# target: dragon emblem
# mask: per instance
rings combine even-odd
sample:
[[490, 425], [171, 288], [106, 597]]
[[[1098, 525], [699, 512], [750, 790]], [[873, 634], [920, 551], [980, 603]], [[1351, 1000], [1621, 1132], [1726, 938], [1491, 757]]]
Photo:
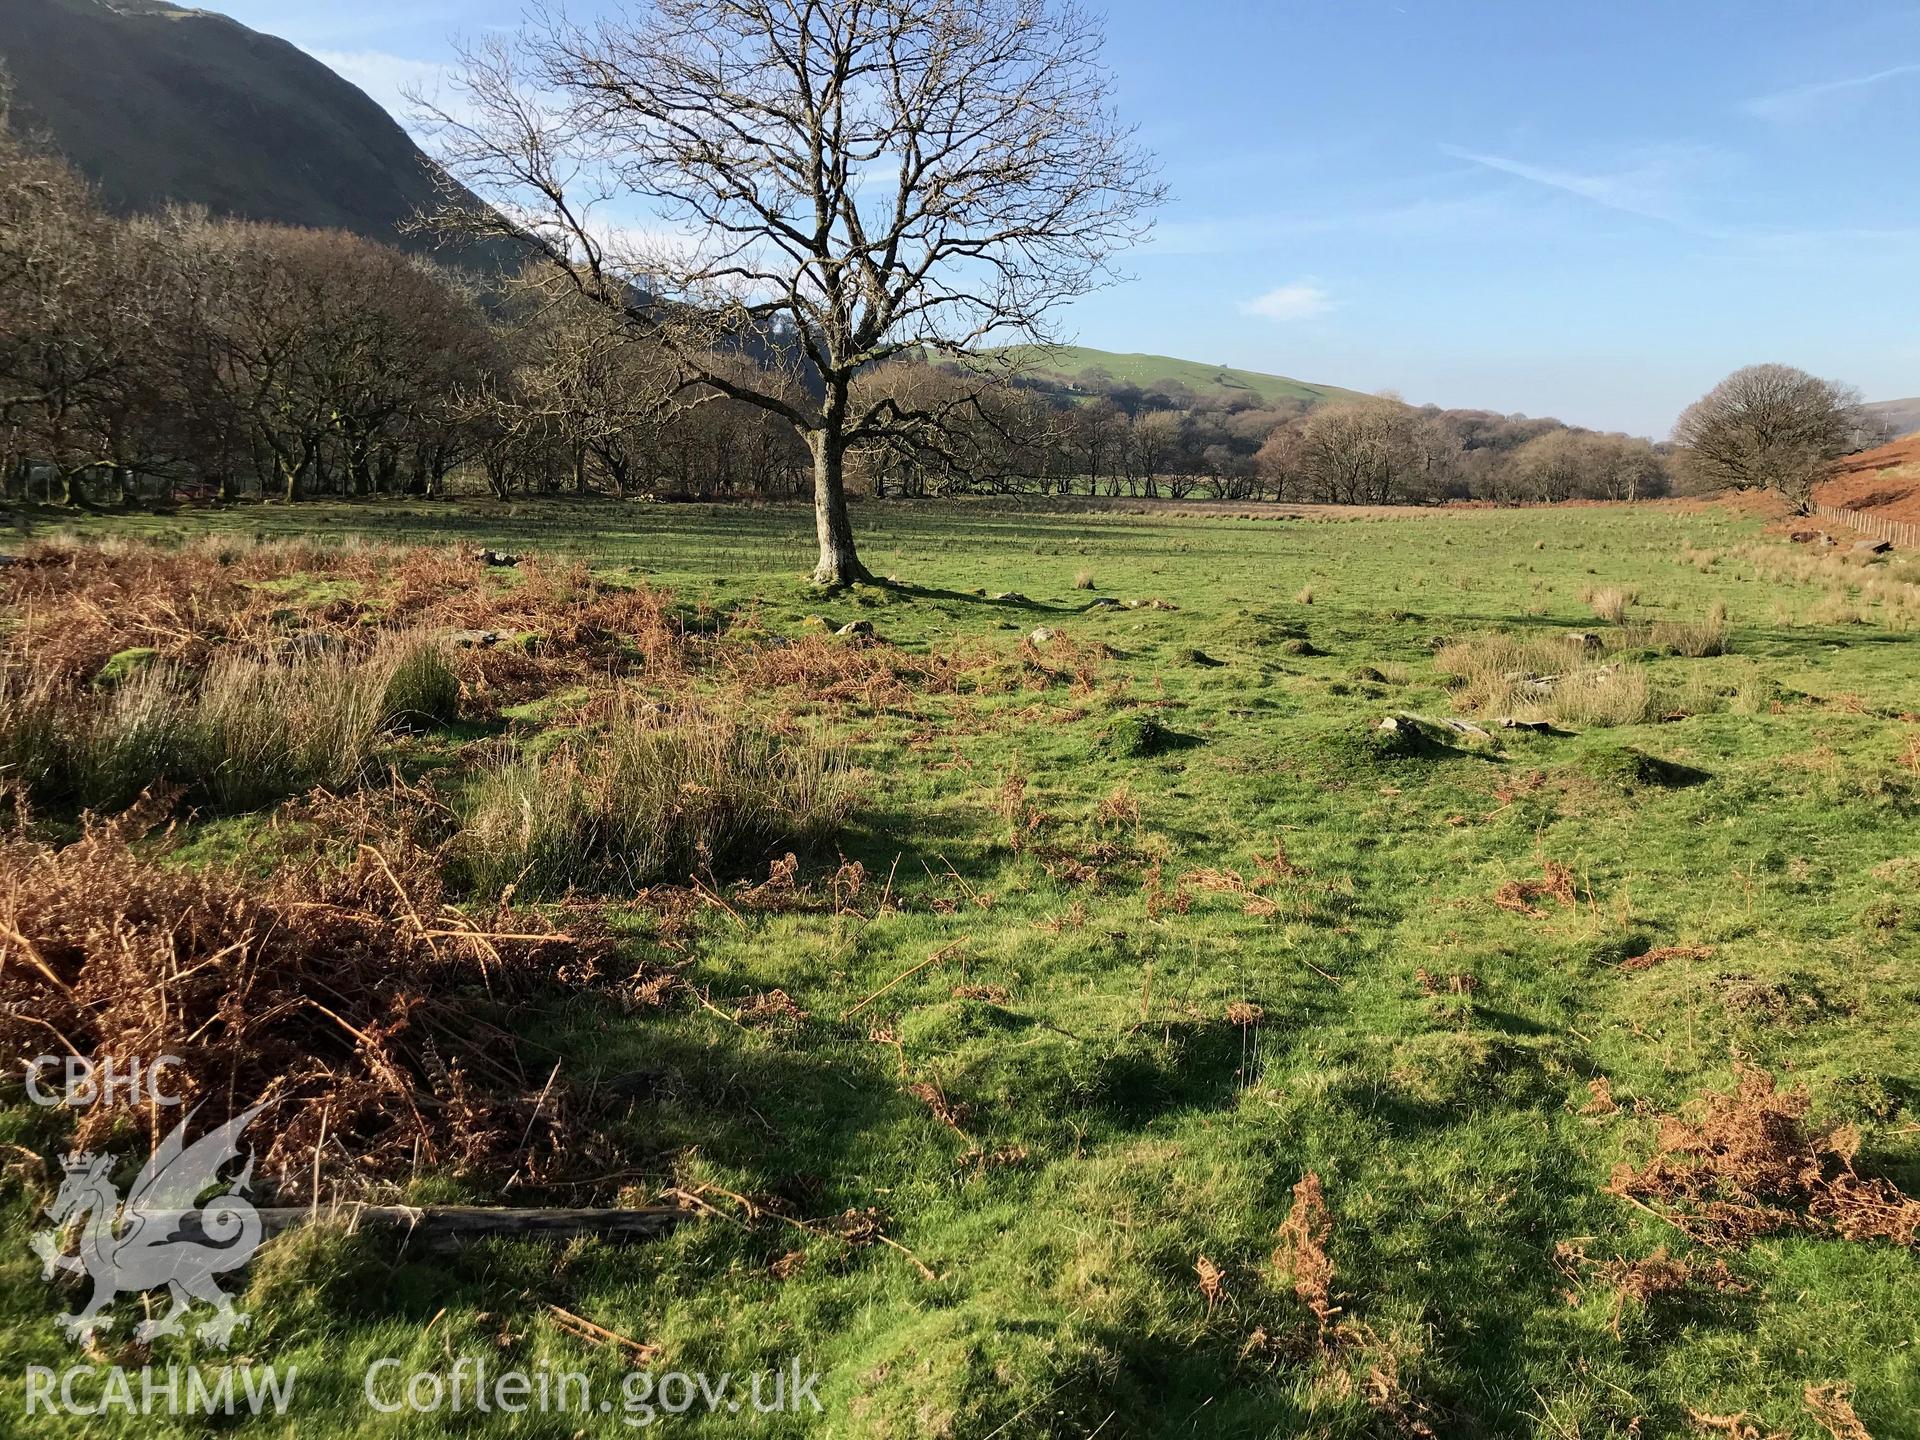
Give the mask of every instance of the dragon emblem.
[[[251, 1179], [253, 1156], [225, 1190], [201, 1203], [201, 1197], [220, 1184], [219, 1170], [238, 1155], [237, 1138], [264, 1106], [255, 1106], [189, 1145], [185, 1139], [191, 1111], [154, 1151], [123, 1201], [110, 1177], [115, 1156], [82, 1151], [62, 1156], [65, 1179], [46, 1213], [52, 1227], [35, 1234], [30, 1242], [48, 1281], [60, 1270], [89, 1276], [95, 1289], [84, 1308], [57, 1321], [68, 1339], [83, 1343], [113, 1323], [105, 1311], [119, 1293], [168, 1288], [172, 1308], [136, 1327], [135, 1338], [143, 1341], [183, 1332], [182, 1316], [196, 1300], [213, 1306], [216, 1313], [194, 1328], [196, 1335], [224, 1350], [236, 1329], [250, 1320], [214, 1282], [214, 1276], [244, 1267], [262, 1242], [262, 1223], [254, 1206], [240, 1195]], [[67, 1223], [85, 1215], [75, 1256], [63, 1253], [60, 1235]]]

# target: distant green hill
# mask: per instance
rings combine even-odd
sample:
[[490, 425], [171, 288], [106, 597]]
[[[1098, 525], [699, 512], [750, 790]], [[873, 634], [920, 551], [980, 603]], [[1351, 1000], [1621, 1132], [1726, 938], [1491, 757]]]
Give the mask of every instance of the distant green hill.
[[1072, 382], [1083, 369], [1102, 368], [1117, 381], [1150, 390], [1154, 385], [1177, 381], [1198, 395], [1243, 394], [1267, 404], [1288, 399], [1316, 404], [1328, 400], [1357, 398], [1361, 393], [1335, 386], [1315, 384], [1287, 377], [1157, 355], [1112, 352], [1076, 346], [1047, 348], [1021, 347], [999, 353], [1015, 355], [1036, 374]]

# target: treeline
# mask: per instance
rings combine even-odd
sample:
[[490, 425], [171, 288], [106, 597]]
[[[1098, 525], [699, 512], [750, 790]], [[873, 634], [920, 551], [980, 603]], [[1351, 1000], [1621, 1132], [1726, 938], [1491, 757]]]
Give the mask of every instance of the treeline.
[[1668, 450], [1638, 437], [1578, 429], [1554, 420], [1481, 411], [1412, 407], [1389, 395], [1338, 400], [1311, 407], [1297, 400], [1272, 405], [1249, 395], [1198, 395], [1179, 381], [1146, 388], [1118, 382], [1097, 366], [1068, 379], [1021, 382], [1059, 409], [1050, 429], [1051, 447], [1026, 473], [1063, 490], [1146, 497], [1295, 501], [1337, 504], [1427, 503], [1468, 498], [1504, 502], [1648, 498], [1668, 493], [1673, 481]]
[[212, 217], [186, 209], [123, 221], [103, 213], [85, 182], [56, 156], [0, 133], [0, 470], [9, 497], [103, 505], [180, 494], [228, 497], [434, 495], [458, 476], [507, 494], [665, 487], [688, 492], [783, 494], [800, 488], [806, 453], [755, 410], [677, 385], [666, 366], [615, 334], [599, 311], [519, 280], [487, 284], [345, 232], [305, 230]]
[[[359, 237], [209, 217], [187, 209], [124, 221], [102, 212], [85, 182], [53, 154], [0, 136], [0, 470], [8, 497], [107, 505], [174, 496], [287, 498], [443, 494], [456, 483], [505, 495], [577, 493], [790, 496], [810, 488], [811, 458], [789, 424], [708, 384], [689, 384], [663, 354], [634, 342], [605, 308], [580, 302], [539, 274], [485, 283]], [[860, 390], [942, 423], [848, 458], [854, 489], [899, 496], [1009, 491], [1366, 504], [1635, 498], [1666, 492], [1667, 461], [1646, 441], [1569, 429], [1555, 421], [1409, 407], [1387, 396], [1305, 406], [1197, 395], [1176, 384], [1145, 392], [1091, 370], [1070, 381], [995, 377], [957, 365], [898, 361], [862, 376]], [[798, 365], [779, 375], [777, 343], [717, 364], [754, 369], [754, 388], [809, 386]]]

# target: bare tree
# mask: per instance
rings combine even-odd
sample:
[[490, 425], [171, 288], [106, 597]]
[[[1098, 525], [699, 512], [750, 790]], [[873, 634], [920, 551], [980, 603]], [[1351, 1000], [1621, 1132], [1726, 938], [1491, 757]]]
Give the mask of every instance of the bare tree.
[[507, 307], [514, 364], [510, 384], [498, 385], [481, 397], [491, 405], [485, 420], [496, 433], [522, 433], [540, 437], [543, 443], [566, 452], [576, 492], [592, 489], [589, 473], [597, 469], [620, 495], [646, 478], [641, 472], [658, 448], [659, 433], [669, 411], [673, 381], [656, 348], [633, 344], [617, 316], [569, 291], [558, 296], [548, 294], [540, 274], [509, 290]]
[[1302, 476], [1326, 503], [1385, 504], [1392, 500], [1395, 489], [1424, 474], [1428, 455], [1422, 417], [1395, 398], [1385, 395], [1332, 402], [1316, 408], [1299, 425], [1297, 460]]
[[1156, 410], [1136, 416], [1129, 430], [1129, 451], [1133, 473], [1137, 473], [1144, 483], [1144, 495], [1149, 498], [1158, 498], [1157, 480], [1178, 446], [1181, 428], [1181, 417], [1172, 411]]
[[[543, 256], [566, 283], [618, 313], [636, 336], [662, 344], [693, 383], [776, 414], [803, 436], [812, 452], [821, 584], [864, 579], [846, 508], [844, 464], [848, 449], [943, 426], [953, 412], [907, 410], [889, 395], [856, 405], [852, 385], [860, 370], [908, 352], [960, 354], [1013, 341], [1052, 341], [1048, 320], [1062, 304], [1110, 279], [1113, 254], [1141, 237], [1162, 194], [1145, 156], [1113, 113], [1096, 18], [1050, 0], [656, 0], [586, 27], [541, 11], [517, 37], [485, 41], [463, 51], [459, 108], [426, 107], [447, 171], [501, 207], [484, 215], [451, 205], [438, 219], [446, 230], [513, 238]], [[764, 345], [788, 335], [809, 383], [804, 401], [782, 382], [762, 384], [715, 360], [730, 347]], [[676, 236], [654, 244], [632, 238], [634, 224], [674, 226]], [[623, 205], [624, 239], [602, 221], [610, 201]]]
[[1507, 477], [1509, 489], [1526, 499], [1557, 503], [1571, 499], [1580, 494], [1593, 469], [1594, 453], [1586, 442], [1592, 437], [1571, 429], [1560, 429], [1544, 433], [1526, 442], [1514, 451], [1508, 463]]
[[1825, 475], [1831, 461], [1857, 447], [1864, 427], [1860, 393], [1850, 387], [1782, 364], [1761, 364], [1736, 371], [1683, 413], [1673, 431], [1674, 442], [1684, 448], [1684, 464], [1696, 477], [1717, 488], [1769, 488], [1780, 492], [1800, 515], [1810, 511], [1814, 488]]
[[1083, 401], [1068, 412], [1068, 422], [1071, 441], [1080, 456], [1090, 495], [1097, 493], [1100, 479], [1113, 458], [1125, 444], [1126, 434], [1125, 418], [1109, 399], [1100, 396]]
[[1301, 473], [1304, 467], [1299, 431], [1293, 425], [1281, 424], [1269, 433], [1254, 456], [1255, 473], [1263, 488], [1270, 487], [1275, 501], [1285, 501], [1288, 483]]
[[145, 303], [152, 296], [142, 255], [99, 209], [88, 184], [62, 160], [8, 134], [4, 75], [0, 75], [0, 446], [10, 467], [18, 457], [33, 455], [50, 467], [48, 499], [55, 487], [67, 503], [79, 497], [75, 478], [93, 467], [111, 464], [119, 447], [108, 443], [112, 403], [130, 391], [130, 372], [139, 363], [151, 315]]
[[1667, 489], [1667, 467], [1663, 458], [1649, 440], [1617, 433], [1591, 436], [1592, 456], [1592, 481], [1597, 487], [1597, 498], [1628, 502], [1664, 495]]

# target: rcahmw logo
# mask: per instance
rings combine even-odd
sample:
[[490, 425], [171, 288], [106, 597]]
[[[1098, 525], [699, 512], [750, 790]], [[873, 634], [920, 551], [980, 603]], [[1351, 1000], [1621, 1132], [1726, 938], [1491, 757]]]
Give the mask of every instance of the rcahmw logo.
[[35, 1365], [25, 1371], [25, 1414], [100, 1416], [113, 1414], [146, 1415], [284, 1414], [291, 1401], [298, 1367], [279, 1370], [273, 1366], [206, 1369], [195, 1366], [144, 1367], [133, 1371], [123, 1367], [75, 1366], [62, 1371]]

